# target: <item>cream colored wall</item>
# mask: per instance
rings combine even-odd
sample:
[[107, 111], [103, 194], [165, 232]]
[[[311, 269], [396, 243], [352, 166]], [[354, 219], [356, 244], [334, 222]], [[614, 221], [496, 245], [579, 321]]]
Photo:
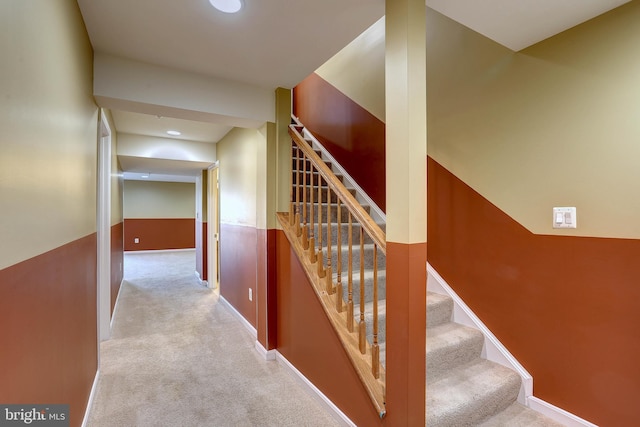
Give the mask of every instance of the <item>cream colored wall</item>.
[[5, 0], [0, 3], [0, 52], [2, 59], [0, 88], [0, 218], [0, 269], [14, 264], [96, 232], [96, 196], [97, 130], [98, 110], [92, 98], [92, 50], [76, 2], [43, 0]]
[[384, 65], [385, 59], [385, 20], [383, 17], [319, 68], [315, 72], [321, 77], [368, 111], [380, 120], [385, 122], [385, 69]]
[[[637, 103], [640, 93], [637, 77], [640, 73], [640, 53], [634, 44], [640, 37], [640, 3], [631, 3], [518, 53], [513, 52], [430, 9], [427, 13], [427, 118], [429, 155], [533, 233], [626, 238], [640, 238], [640, 197], [640, 170], [635, 161], [640, 155], [640, 146], [636, 142], [640, 133]], [[374, 26], [366, 37], [356, 41], [318, 70], [318, 74], [369, 111], [378, 111], [377, 100], [384, 99], [383, 70], [384, 36]], [[578, 229], [558, 230], [551, 227], [553, 206], [577, 206]], [[359, 49], [377, 60], [371, 62], [362, 60]], [[361, 81], [373, 82], [364, 89]]]
[[124, 185], [124, 215], [125, 219], [180, 218], [195, 218], [196, 197], [196, 188], [194, 183], [143, 181], [125, 180]]
[[119, 164], [117, 154], [118, 141], [117, 134], [114, 130], [115, 126], [110, 110], [105, 110], [105, 114], [107, 118], [112, 133], [111, 134], [111, 225], [115, 225], [121, 223], [123, 220], [123, 189], [124, 183], [123, 172]]
[[252, 226], [257, 227], [257, 189], [258, 151], [260, 144], [266, 144], [265, 137], [259, 130], [252, 129], [234, 128], [217, 144], [217, 152], [220, 165], [219, 169], [220, 197], [220, 223]]
[[[431, 11], [428, 23], [428, 121], [429, 155], [534, 233], [629, 238], [640, 238], [640, 170], [638, 166], [640, 125], [638, 113], [640, 58], [637, 42], [640, 38], [640, 3], [633, 2], [519, 53], [514, 53]], [[551, 226], [553, 206], [577, 206], [578, 230], [555, 231]]]

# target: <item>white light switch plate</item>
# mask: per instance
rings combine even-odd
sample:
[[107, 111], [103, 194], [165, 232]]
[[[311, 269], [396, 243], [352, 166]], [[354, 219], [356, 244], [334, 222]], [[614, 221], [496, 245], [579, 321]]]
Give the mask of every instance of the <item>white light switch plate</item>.
[[553, 207], [553, 216], [552, 220], [553, 228], [577, 228], [577, 224], [576, 207]]

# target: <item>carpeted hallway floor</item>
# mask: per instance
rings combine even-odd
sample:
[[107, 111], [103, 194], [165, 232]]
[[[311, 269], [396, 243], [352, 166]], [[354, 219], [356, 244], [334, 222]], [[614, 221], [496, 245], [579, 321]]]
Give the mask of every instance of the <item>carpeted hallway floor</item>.
[[111, 339], [101, 344], [100, 377], [88, 422], [88, 427], [178, 426], [182, 427], [211, 426], [334, 426], [340, 425], [278, 362], [266, 362], [254, 349], [255, 339], [225, 305], [220, 303], [214, 292], [199, 285], [195, 277], [195, 251], [154, 253], [125, 253], [125, 277], [115, 315]]

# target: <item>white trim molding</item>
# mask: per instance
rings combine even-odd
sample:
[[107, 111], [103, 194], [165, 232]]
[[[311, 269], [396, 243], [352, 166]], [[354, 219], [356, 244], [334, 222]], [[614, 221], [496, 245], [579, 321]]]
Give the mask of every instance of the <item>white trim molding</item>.
[[[354, 189], [356, 192], [356, 198], [360, 203], [367, 204], [371, 207], [371, 217], [378, 223], [386, 223], [386, 215], [368, 195], [347, 172], [336, 160], [330, 153], [314, 136], [314, 135], [305, 128], [303, 128], [303, 137], [311, 141], [312, 143], [312, 147], [321, 151], [321, 159], [331, 163], [333, 172], [343, 175], [346, 187]], [[300, 122], [296, 117], [295, 119], [299, 124]]]
[[280, 352], [276, 351], [276, 359], [280, 365], [284, 367], [310, 394], [315, 399], [328, 411], [341, 426], [350, 427], [357, 427], [357, 425], [350, 420], [331, 400], [310, 381], [292, 364], [283, 356]]
[[522, 383], [518, 398], [518, 402], [543, 415], [557, 422], [569, 427], [597, 427], [596, 425], [534, 396], [533, 395], [533, 378], [526, 370], [506, 348], [491, 332], [484, 324], [431, 265], [427, 263], [427, 291], [447, 295], [453, 299], [454, 305], [452, 321], [478, 330], [484, 334], [484, 343], [482, 353], [483, 358], [505, 366], [517, 372], [522, 377]]
[[209, 288], [209, 284], [208, 281], [204, 280], [201, 279], [200, 273], [196, 270], [195, 273], [195, 275], [200, 285], [204, 286], [205, 287]]
[[93, 402], [94, 400], [100, 375], [100, 370], [98, 369], [94, 378], [93, 384], [90, 393], [85, 412], [81, 426], [83, 427], [87, 427]]
[[534, 396], [528, 397], [529, 408], [567, 427], [598, 427], [597, 425], [592, 423], [547, 402]]
[[241, 314], [222, 296], [220, 294], [219, 298], [219, 302], [223, 303], [227, 307], [228, 307], [233, 314], [237, 317], [249, 332], [254, 339], [257, 338], [257, 331], [255, 327]]
[[267, 361], [271, 361], [276, 360], [276, 350], [266, 350], [266, 349], [257, 339], [255, 343], [255, 348], [258, 353]]

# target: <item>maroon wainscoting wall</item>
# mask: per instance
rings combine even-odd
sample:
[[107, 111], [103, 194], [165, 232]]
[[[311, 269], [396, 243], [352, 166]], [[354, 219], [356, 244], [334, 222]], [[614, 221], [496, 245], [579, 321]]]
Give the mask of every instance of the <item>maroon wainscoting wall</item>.
[[[251, 325], [256, 326], [256, 307], [257, 255], [257, 231], [255, 227], [220, 223], [220, 293]], [[249, 301], [249, 291], [251, 287], [253, 294], [253, 300]]]
[[113, 315], [114, 310], [123, 277], [123, 266], [124, 240], [124, 224], [121, 222], [111, 227], [111, 306], [111, 314]]
[[93, 234], [7, 268], [0, 271], [0, 341], [2, 345], [0, 352], [0, 402], [7, 404], [52, 404], [56, 403], [70, 404], [70, 425], [77, 426], [81, 424], [97, 369], [97, 320], [96, 303], [97, 235]]
[[315, 73], [309, 76], [296, 86], [293, 93], [294, 113], [366, 192], [382, 210], [386, 212], [385, 155], [385, 124], [323, 79]]
[[276, 284], [277, 276], [276, 243], [277, 229], [257, 229], [257, 236], [257, 322], [256, 326], [257, 332], [257, 338], [264, 348], [268, 350], [276, 349], [277, 327], [276, 329], [277, 319]]
[[428, 210], [429, 262], [479, 316], [534, 377], [534, 395], [598, 425], [624, 427], [636, 426], [640, 417], [640, 326], [640, 240], [536, 235], [532, 234], [433, 160], [428, 158]]
[[277, 253], [277, 350], [347, 415], [356, 425], [369, 427], [386, 425], [379, 418], [336, 333], [333, 329], [284, 232], [278, 230], [276, 239]]
[[200, 279], [204, 281], [208, 280], [208, 249], [207, 222], [195, 221], [196, 231], [195, 229], [196, 237], [196, 270], [200, 276]]
[[386, 387], [386, 397], [387, 421], [390, 425], [425, 426], [425, 388], [426, 368], [425, 364], [426, 326], [426, 273], [427, 243], [406, 244], [387, 242], [386, 251], [386, 283], [393, 286], [387, 286], [386, 297], [387, 318], [386, 323], [387, 348], [394, 349], [387, 354], [386, 363], [387, 382]]
[[[195, 218], [186, 218], [182, 219], [124, 219], [124, 251], [157, 250], [180, 249], [195, 248]], [[139, 244], [134, 243], [134, 238], [139, 238]]]

